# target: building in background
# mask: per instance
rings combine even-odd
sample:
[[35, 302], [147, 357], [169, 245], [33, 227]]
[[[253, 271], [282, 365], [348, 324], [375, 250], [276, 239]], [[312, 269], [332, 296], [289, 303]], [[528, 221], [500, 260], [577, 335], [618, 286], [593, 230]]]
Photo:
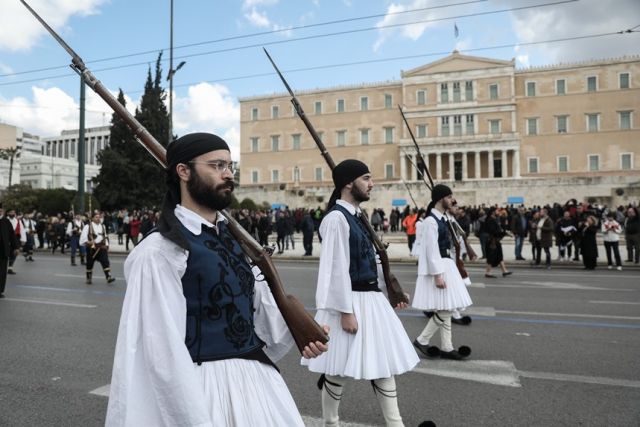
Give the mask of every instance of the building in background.
[[[454, 51], [451, 55], [421, 67], [402, 72], [398, 81], [297, 92], [300, 102], [336, 163], [346, 158], [358, 158], [368, 164], [378, 187], [372, 195], [371, 206], [401, 205], [409, 200], [403, 181], [407, 182], [421, 205], [427, 205], [429, 194], [415, 165], [422, 171], [415, 149], [397, 108], [401, 104], [435, 181], [453, 186], [457, 198], [461, 204], [506, 203], [544, 204], [556, 201], [562, 203], [571, 198], [611, 205], [640, 199], [640, 128], [634, 119], [640, 109], [640, 56], [518, 69], [515, 62], [463, 55]], [[239, 198], [249, 197], [258, 202], [280, 203], [295, 207], [321, 204], [327, 201], [332, 189], [331, 174], [301, 120], [296, 116], [287, 93], [241, 99], [241, 165]]]

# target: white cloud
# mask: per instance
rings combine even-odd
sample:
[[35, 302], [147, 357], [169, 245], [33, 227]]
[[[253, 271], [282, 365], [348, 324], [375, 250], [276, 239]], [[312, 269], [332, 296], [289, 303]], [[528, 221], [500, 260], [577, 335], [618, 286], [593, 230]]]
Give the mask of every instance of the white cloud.
[[473, 46], [473, 42], [471, 38], [464, 38], [456, 42], [454, 49], [459, 51], [463, 51], [472, 47]]
[[257, 11], [256, 7], [252, 7], [250, 12], [244, 14], [245, 18], [253, 25], [257, 27], [264, 28], [268, 28], [272, 25], [265, 12], [261, 13]]
[[[2, 13], [0, 13], [0, 50], [15, 51], [28, 50], [36, 43], [38, 39], [46, 33], [45, 29], [18, 0], [2, 0]], [[54, 30], [59, 31], [72, 15], [80, 15], [84, 16], [99, 13], [97, 7], [108, 0], [32, 0], [29, 4]]]
[[242, 8], [246, 10], [255, 6], [268, 6], [277, 4], [280, 0], [244, 0], [242, 6]]
[[[9, 99], [0, 98], [0, 122], [19, 127], [29, 133], [44, 137], [59, 135], [62, 130], [69, 129], [77, 129], [79, 125], [79, 106], [76, 99], [57, 87], [47, 88], [34, 87], [32, 89], [32, 100], [21, 97]], [[85, 125], [89, 127], [109, 125], [112, 113], [111, 108], [97, 95], [92, 91], [88, 89], [86, 93], [86, 104]], [[130, 98], [125, 96], [128, 110], [133, 113], [136, 106]], [[115, 98], [117, 93], [112, 92]]]
[[225, 85], [217, 84], [201, 83], [190, 87], [186, 97], [174, 97], [174, 110], [173, 115], [174, 133], [181, 135], [192, 132], [211, 132], [222, 136], [230, 145], [233, 159], [239, 159], [239, 137], [240, 107], [236, 99]]
[[525, 55], [517, 55], [517, 58], [516, 56], [518, 66], [520, 66], [526, 68], [530, 66], [529, 55]]
[[13, 73], [13, 69], [9, 66], [5, 64], [1, 63], [0, 64], [0, 74], [9, 74]]
[[[512, 25], [518, 41], [522, 43], [620, 31], [638, 25], [637, 18], [640, 14], [640, 2], [636, 0], [583, 0], [579, 2], [543, 8], [536, 8], [512, 12]], [[635, 34], [620, 35], [552, 43], [542, 45], [520, 46], [519, 50], [513, 50], [521, 56], [535, 57], [538, 63], [555, 63], [582, 60], [605, 58], [638, 53], [639, 37]], [[529, 5], [532, 1], [519, 2], [516, 6]], [[515, 6], [508, 2], [511, 7]]]

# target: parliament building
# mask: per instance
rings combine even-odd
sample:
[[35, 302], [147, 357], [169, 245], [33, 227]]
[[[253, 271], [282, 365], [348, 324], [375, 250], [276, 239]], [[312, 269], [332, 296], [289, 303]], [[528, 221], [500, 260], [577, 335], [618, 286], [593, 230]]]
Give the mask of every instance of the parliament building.
[[[546, 204], [570, 199], [607, 205], [627, 203], [640, 200], [640, 128], [636, 120], [640, 105], [640, 56], [516, 69], [514, 60], [509, 61], [464, 55], [454, 51], [451, 55], [420, 67], [401, 72], [401, 80], [295, 92], [301, 105], [336, 163], [347, 158], [358, 158], [369, 165], [375, 185], [369, 206], [386, 208], [412, 203], [411, 196], [421, 206], [426, 206], [430, 194], [422, 180], [424, 168], [398, 109], [400, 104], [434, 180], [451, 186], [460, 204]], [[325, 204], [333, 188], [330, 171], [311, 137], [292, 107], [288, 93], [240, 98], [241, 111], [240, 184], [238, 198], [248, 197], [256, 202], [295, 207], [313, 207]]]

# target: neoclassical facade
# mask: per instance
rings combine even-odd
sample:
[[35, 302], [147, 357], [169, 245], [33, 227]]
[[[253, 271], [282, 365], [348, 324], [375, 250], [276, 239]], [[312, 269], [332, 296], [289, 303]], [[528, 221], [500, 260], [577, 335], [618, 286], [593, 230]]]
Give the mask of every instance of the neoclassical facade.
[[[301, 104], [335, 161], [357, 157], [369, 165], [378, 188], [374, 193], [371, 204], [383, 207], [411, 203], [407, 188], [422, 206], [429, 195], [422, 181], [422, 164], [397, 107], [401, 105], [434, 180], [454, 186], [459, 202], [466, 204], [523, 202], [527, 204], [540, 204], [574, 198], [609, 204], [636, 201], [640, 198], [640, 129], [635, 118], [640, 108], [640, 60], [639, 56], [521, 69], [516, 69], [514, 61], [468, 56], [455, 52], [445, 58], [401, 73], [401, 79], [397, 81], [297, 92]], [[295, 115], [288, 94], [241, 98], [241, 122], [240, 197], [249, 197], [258, 202], [281, 203], [296, 207], [322, 204], [331, 192], [331, 174], [301, 120]]]

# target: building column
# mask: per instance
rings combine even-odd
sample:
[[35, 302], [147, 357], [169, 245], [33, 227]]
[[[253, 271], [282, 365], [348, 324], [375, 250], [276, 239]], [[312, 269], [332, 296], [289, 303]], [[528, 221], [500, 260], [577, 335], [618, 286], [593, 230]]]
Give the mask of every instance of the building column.
[[475, 161], [475, 174], [474, 178], [476, 179], [480, 179], [482, 178], [481, 173], [481, 165], [480, 161], [481, 157], [481, 151], [477, 151], [474, 153]]
[[507, 178], [508, 176], [508, 167], [507, 150], [503, 149], [501, 155], [501, 160], [502, 178]]
[[488, 177], [489, 179], [493, 179], [494, 177], [494, 164], [493, 166], [494, 158], [493, 152], [494, 151], [490, 150], [488, 152]]
[[[411, 181], [417, 181], [418, 177], [417, 172], [417, 168], [412, 166]], [[413, 164], [417, 166], [417, 164], [416, 155], [411, 155], [411, 157]]]
[[513, 157], [513, 177], [516, 178], [520, 178], [520, 163], [519, 150], [514, 150]]
[[406, 161], [407, 163], [406, 155], [402, 153], [401, 152], [400, 159], [400, 176], [402, 180], [406, 180]]
[[436, 156], [436, 180], [441, 182], [442, 178], [442, 157], [441, 153], [437, 153]]
[[454, 152], [450, 152], [449, 155], [449, 175], [448, 179], [451, 181], [454, 181], [455, 179], [454, 164], [455, 153]]
[[467, 164], [467, 160], [468, 152], [463, 152], [462, 155], [462, 180], [465, 181], [468, 179]]

